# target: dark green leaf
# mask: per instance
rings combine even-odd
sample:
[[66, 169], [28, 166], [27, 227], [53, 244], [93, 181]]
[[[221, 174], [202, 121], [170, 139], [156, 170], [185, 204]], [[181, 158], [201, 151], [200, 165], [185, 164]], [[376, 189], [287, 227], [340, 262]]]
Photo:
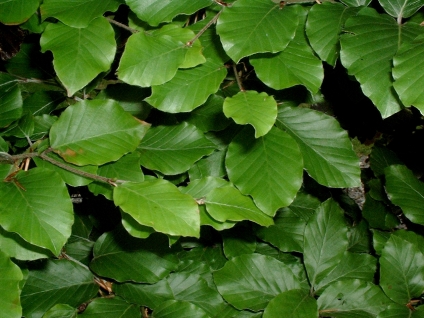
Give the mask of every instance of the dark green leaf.
[[140, 310], [138, 306], [129, 303], [116, 297], [112, 298], [97, 298], [90, 302], [88, 306], [80, 316], [86, 318], [96, 318], [100, 316], [104, 318], [136, 318], [141, 316]]
[[225, 256], [229, 259], [245, 254], [252, 254], [256, 249], [256, 241], [251, 229], [240, 226], [233, 229], [222, 232], [223, 242], [223, 247]]
[[263, 318], [285, 317], [298, 318], [316, 318], [318, 315], [318, 311], [317, 304], [315, 299], [309, 295], [307, 291], [297, 289], [293, 289], [280, 294], [270, 301], [263, 314]]
[[377, 177], [381, 177], [384, 173], [384, 169], [391, 165], [398, 164], [402, 164], [402, 162], [395, 153], [386, 147], [382, 147], [376, 146], [375, 148], [374, 146], [370, 155], [370, 166], [374, 173]]
[[17, 84], [17, 80], [14, 78], [6, 74], [0, 74], [0, 128], [7, 126], [15, 120], [20, 118], [22, 114], [23, 110], [22, 105], [23, 104], [22, 100], [21, 91]]
[[158, 306], [154, 313], [152, 317], [157, 318], [176, 318], [180, 317], [195, 318], [210, 318], [210, 316], [203, 310], [199, 307], [191, 303], [186, 301], [168, 300]]
[[77, 309], [71, 306], [62, 304], [56, 304], [45, 313], [42, 317], [43, 318], [77, 318], [78, 313]]
[[369, 224], [370, 227], [379, 229], [384, 230], [389, 230], [394, 228], [399, 225], [399, 221], [397, 218], [389, 209], [385, 204], [379, 201], [375, 200], [367, 193], [366, 196], [366, 200], [363, 209], [362, 214]]

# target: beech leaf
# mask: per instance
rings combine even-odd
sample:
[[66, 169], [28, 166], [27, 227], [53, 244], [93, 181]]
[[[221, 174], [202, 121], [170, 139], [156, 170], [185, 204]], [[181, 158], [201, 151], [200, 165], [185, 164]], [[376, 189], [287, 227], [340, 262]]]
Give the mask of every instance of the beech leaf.
[[11, 261], [9, 257], [2, 251], [0, 251], [0, 271], [2, 274], [0, 280], [0, 308], [1, 308], [3, 317], [7, 318], [22, 317], [22, 310], [20, 302], [20, 282], [23, 278], [23, 275], [19, 267]]
[[298, 318], [314, 318], [318, 317], [318, 310], [316, 300], [308, 294], [308, 292], [303, 290], [297, 289], [291, 289], [293, 290], [286, 291], [278, 295], [273, 299], [269, 303], [264, 312], [263, 318], [285, 317]]

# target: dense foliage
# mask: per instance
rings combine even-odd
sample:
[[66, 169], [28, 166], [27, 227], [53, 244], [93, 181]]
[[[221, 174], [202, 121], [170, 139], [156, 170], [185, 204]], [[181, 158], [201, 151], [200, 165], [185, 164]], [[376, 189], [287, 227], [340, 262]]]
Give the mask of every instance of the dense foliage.
[[424, 317], [424, 237], [424, 184], [419, 180], [424, 170], [419, 151], [423, 144], [424, 76], [423, 0], [356, 0], [326, 1], [290, 0], [185, 1], [141, 0], [0, 0], [0, 155], [0, 305], [2, 317], [193, 317], [379, 317]]

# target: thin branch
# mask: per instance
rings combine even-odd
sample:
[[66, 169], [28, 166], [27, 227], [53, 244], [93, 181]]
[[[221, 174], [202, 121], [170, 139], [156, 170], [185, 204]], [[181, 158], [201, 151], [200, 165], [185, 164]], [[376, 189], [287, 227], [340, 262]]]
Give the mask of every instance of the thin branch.
[[113, 18], [106, 17], [107, 20], [111, 23], [117, 25], [117, 26], [126, 30], [132, 33], [136, 33], [141, 32], [135, 29], [131, 28], [128, 26], [122, 23], [118, 22], [117, 21], [112, 19]]
[[222, 9], [204, 26], [195, 36], [195, 37], [186, 43], [186, 46], [191, 47], [196, 40], [213, 24], [216, 23], [216, 22], [223, 10]]
[[245, 90], [243, 86], [239, 75], [238, 74], [236, 64], [233, 64], [233, 69], [236, 80], [239, 87], [240, 91], [244, 92]]

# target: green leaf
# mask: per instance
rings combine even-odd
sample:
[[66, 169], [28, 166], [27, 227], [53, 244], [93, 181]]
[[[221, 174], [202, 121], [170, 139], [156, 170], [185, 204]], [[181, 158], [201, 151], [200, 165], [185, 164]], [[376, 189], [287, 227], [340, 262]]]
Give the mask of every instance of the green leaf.
[[393, 77], [395, 81], [393, 85], [401, 100], [406, 106], [412, 105], [418, 108], [424, 114], [424, 93], [419, 89], [424, 83], [424, 81], [421, 75], [417, 70], [422, 68], [423, 64], [424, 51], [423, 47], [424, 41], [424, 36], [418, 36], [412, 43], [403, 43], [393, 60]]
[[232, 6], [226, 7], [220, 16], [217, 23], [217, 33], [219, 34], [224, 50], [237, 64], [241, 58], [257, 53], [261, 53], [268, 52], [275, 53], [283, 50], [294, 37], [298, 23], [299, 6], [286, 6], [281, 11], [279, 5], [270, 1], [254, 0], [240, 0], [235, 2]]
[[263, 314], [263, 318], [285, 317], [298, 318], [316, 318], [318, 315], [318, 310], [316, 300], [309, 295], [307, 291], [297, 289], [293, 289], [280, 294], [270, 301]]
[[255, 138], [261, 137], [267, 134], [274, 125], [277, 114], [277, 104], [273, 97], [263, 92], [259, 93], [255, 91], [242, 91], [232, 97], [227, 97], [224, 102], [223, 107], [224, 114], [229, 118], [231, 117], [237, 123], [242, 125], [247, 124], [251, 124], [255, 129]]
[[80, 316], [80, 317], [89, 318], [91, 317], [94, 318], [101, 316], [105, 318], [129, 318], [140, 317], [140, 310], [139, 306], [134, 305], [127, 302], [118, 298], [117, 296], [113, 298], [97, 298], [90, 302], [88, 306]]
[[153, 315], [153, 317], [158, 318], [175, 318], [179, 317], [196, 318], [210, 318], [210, 316], [203, 310], [197, 306], [191, 303], [186, 301], [168, 300], [158, 306]]
[[255, 252], [256, 248], [256, 239], [251, 229], [243, 226], [238, 226], [231, 230], [228, 230], [221, 233], [223, 240], [223, 248], [225, 256], [229, 259], [245, 254], [251, 254]]
[[180, 14], [190, 15], [201, 9], [206, 7], [211, 4], [211, 0], [201, 0], [186, 2], [172, 1], [150, 0], [145, 0], [141, 1], [137, 0], [125, 0], [127, 4], [130, 8], [138, 17], [140, 19], [148, 23], [153, 26], [156, 26], [163, 22], [169, 22], [176, 16]]
[[377, 255], [381, 255], [382, 250], [384, 247], [387, 241], [390, 237], [390, 233], [389, 232], [385, 232], [373, 229], [370, 229], [371, 233], [372, 231], [373, 239], [373, 246], [375, 250]]
[[76, 309], [68, 305], [60, 304], [56, 304], [45, 313], [42, 317], [43, 318], [77, 318], [78, 313], [78, 309]]
[[303, 160], [298, 146], [292, 137], [288, 134], [276, 128], [272, 128], [270, 132], [263, 137], [256, 139], [254, 138], [251, 130], [245, 128], [235, 137], [229, 146], [226, 159], [226, 165], [229, 178], [240, 190], [241, 192], [252, 196], [257, 206], [268, 215], [273, 216], [278, 208], [289, 205], [293, 200], [302, 183]]
[[379, 287], [370, 283], [356, 279], [354, 280], [338, 281], [328, 287], [318, 299], [318, 304], [320, 316], [326, 316], [346, 318], [360, 317], [369, 318], [375, 317], [380, 312], [387, 307], [390, 301], [384, 294]]
[[300, 283], [289, 267], [282, 263], [271, 257], [257, 254], [245, 254], [228, 261], [223, 268], [213, 273], [215, 283], [220, 293], [227, 302], [238, 309], [247, 309], [257, 311], [264, 309], [267, 305], [269, 301], [282, 292], [294, 289], [300, 288]]
[[144, 239], [149, 237], [152, 233], [155, 233], [154, 229], [140, 224], [130, 215], [126, 213], [121, 213], [122, 220], [122, 224], [125, 229], [131, 236]]
[[324, 75], [322, 63], [314, 54], [305, 36], [305, 22], [308, 11], [302, 8], [298, 14], [300, 21], [294, 38], [283, 51], [274, 55], [269, 53], [267, 54], [260, 54], [250, 58], [250, 62], [254, 66], [256, 74], [261, 81], [271, 88], [278, 90], [291, 87], [298, 85], [304, 85], [312, 94], [317, 93], [323, 80]]
[[343, 213], [343, 211], [334, 200], [330, 199], [320, 205], [317, 209], [314, 215], [312, 215], [305, 229], [304, 238], [304, 261], [311, 286], [315, 289], [341, 261], [348, 245], [347, 234], [347, 229]]
[[71, 234], [71, 227], [74, 219], [72, 206], [66, 186], [60, 177], [56, 172], [41, 168], [35, 168], [28, 171], [22, 171], [16, 175], [12, 182], [5, 183], [5, 182], [0, 183], [0, 225], [6, 230], [10, 232], [16, 232], [23, 238], [30, 243], [50, 250], [56, 255], [60, 254], [61, 249]]
[[48, 310], [56, 304], [67, 304], [71, 306], [76, 307], [82, 303], [88, 301], [96, 295], [98, 290], [98, 286], [94, 281], [94, 277], [89, 270], [73, 262], [65, 260], [49, 260], [38, 264], [36, 268], [30, 270], [29, 275], [22, 290], [21, 299], [24, 316], [30, 318], [40, 318]]
[[385, 230], [390, 230], [394, 228], [399, 225], [399, 220], [390, 210], [387, 205], [379, 201], [375, 200], [371, 197], [369, 193], [365, 194], [366, 199], [365, 203], [363, 207], [362, 214], [369, 224], [370, 227]]
[[30, 18], [30, 16], [34, 14], [39, 6], [39, 0], [2, 0], [0, 3], [0, 22], [4, 24], [16, 25], [24, 22]]
[[[315, 5], [310, 9], [306, 26], [306, 32], [310, 45], [321, 59], [334, 67], [339, 55], [339, 36], [346, 20], [358, 12], [358, 8], [348, 8], [338, 3], [325, 2], [320, 5]], [[341, 1], [345, 3], [348, 1]]]
[[406, 166], [398, 165], [393, 165], [385, 168], [386, 184], [386, 190], [392, 203], [400, 207], [407, 218], [413, 222], [424, 225], [424, 214], [422, 208], [421, 208], [424, 203], [424, 184], [418, 180], [410, 170]]
[[40, 43], [43, 52], [52, 51], [54, 58], [53, 64], [57, 75], [67, 89], [68, 96], [72, 96], [76, 92], [84, 87], [100, 73], [108, 70], [114, 58], [116, 50], [116, 46], [113, 29], [110, 24], [104, 17], [94, 19], [86, 28], [77, 29], [60, 23], [48, 25], [42, 35]]
[[379, 0], [379, 3], [388, 14], [396, 18], [399, 22], [404, 18], [409, 18], [423, 6], [424, 6], [424, 1], [420, 0]]
[[346, 33], [341, 36], [341, 60], [343, 65], [348, 69], [349, 75], [354, 75], [361, 85], [362, 91], [376, 106], [384, 119], [401, 110], [401, 104], [393, 89], [393, 81], [391, 77], [392, 64], [392, 60], [401, 43], [410, 41], [420, 33], [418, 24], [410, 24], [400, 25], [392, 18], [386, 15], [379, 15], [372, 9], [367, 8], [360, 11], [359, 15], [350, 18], [346, 21], [345, 28]]
[[149, 98], [145, 99], [152, 106], [162, 111], [172, 113], [189, 112], [206, 102], [207, 98], [212, 94], [217, 92], [227, 73], [225, 67], [220, 63], [213, 60], [207, 60], [205, 63], [193, 68], [188, 69], [178, 70], [176, 74], [171, 80], [164, 84], [152, 87], [152, 94]]
[[115, 101], [109, 100], [85, 100], [68, 107], [61, 115], [59, 119], [53, 125], [50, 132], [50, 139], [51, 147], [63, 158], [67, 161], [80, 166], [89, 164], [98, 165], [117, 160], [125, 154], [134, 150], [139, 143], [147, 128], [122, 109]]
[[417, 246], [401, 237], [392, 234], [381, 252], [380, 263], [380, 283], [381, 287], [388, 297], [400, 304], [405, 305], [413, 298], [419, 297], [422, 293], [424, 289], [424, 255]]
[[331, 187], [355, 187], [361, 185], [360, 176], [359, 159], [353, 151], [351, 142], [346, 131], [342, 129], [336, 119], [325, 114], [312, 110], [304, 108], [282, 107], [279, 111], [276, 123], [278, 127], [287, 131], [297, 142], [301, 150], [306, 170], [317, 182], [323, 185]]
[[114, 188], [114, 203], [121, 208], [125, 212], [131, 215], [135, 220], [141, 224], [149, 227], [153, 227], [156, 231], [175, 236], [191, 236], [198, 237], [200, 229], [200, 221], [197, 204], [190, 196], [182, 193], [171, 183], [160, 178], [159, 180], [145, 181], [141, 183], [125, 183]]
[[0, 128], [5, 127], [12, 123], [15, 120], [20, 118], [22, 114], [23, 110], [22, 105], [23, 103], [20, 89], [15, 78], [6, 74], [0, 74]]
[[410, 318], [411, 317], [415, 317], [414, 314], [416, 312], [412, 312], [405, 306], [394, 303], [389, 305], [386, 309], [382, 311], [378, 314], [377, 318], [391, 318], [406, 317]]
[[178, 263], [178, 259], [169, 246], [167, 237], [159, 234], [153, 235], [146, 239], [140, 239], [132, 237], [122, 228], [114, 231], [105, 233], [99, 238], [95, 244], [93, 252], [94, 257], [90, 264], [90, 269], [100, 276], [109, 277], [119, 282], [127, 281], [144, 282], [152, 284], [167, 276], [172, 271], [176, 269]]
[[205, 155], [211, 154], [215, 148], [214, 144], [206, 138], [202, 132], [193, 125], [185, 122], [180, 124], [171, 126], [159, 126], [150, 128], [140, 144], [137, 148], [141, 155], [140, 161], [142, 166], [152, 170], [157, 170], [168, 175], [175, 175], [186, 171], [198, 160]]
[[368, 6], [371, 2], [373, 0], [341, 0], [341, 2], [348, 6], [355, 7], [364, 6]]
[[210, 191], [205, 200], [207, 212], [212, 216], [212, 218], [220, 222], [249, 220], [263, 226], [268, 226], [273, 224], [272, 218], [258, 209], [250, 198], [241, 194], [237, 189], [230, 185], [222, 187]]
[[379, 177], [383, 176], [385, 168], [391, 165], [395, 165], [402, 164], [402, 162], [394, 152], [392, 152], [389, 148], [376, 146], [374, 146], [370, 155], [370, 166], [375, 175]]
[[64, 2], [60, 0], [45, 0], [40, 8], [41, 14], [44, 20], [49, 17], [54, 17], [70, 27], [80, 28], [84, 28], [88, 26], [92, 20], [102, 16], [107, 11], [113, 12], [117, 10], [119, 6], [123, 1], [119, 0], [107, 0], [100, 3], [96, 2], [96, 0], [75, 0], [71, 2]]
[[2, 251], [0, 251], [0, 270], [1, 274], [0, 283], [0, 307], [2, 311], [2, 316], [6, 318], [18, 318], [22, 316], [22, 311], [20, 298], [20, 294], [21, 290], [19, 285], [23, 277], [22, 273], [18, 266], [13, 263], [10, 259], [9, 256]]

